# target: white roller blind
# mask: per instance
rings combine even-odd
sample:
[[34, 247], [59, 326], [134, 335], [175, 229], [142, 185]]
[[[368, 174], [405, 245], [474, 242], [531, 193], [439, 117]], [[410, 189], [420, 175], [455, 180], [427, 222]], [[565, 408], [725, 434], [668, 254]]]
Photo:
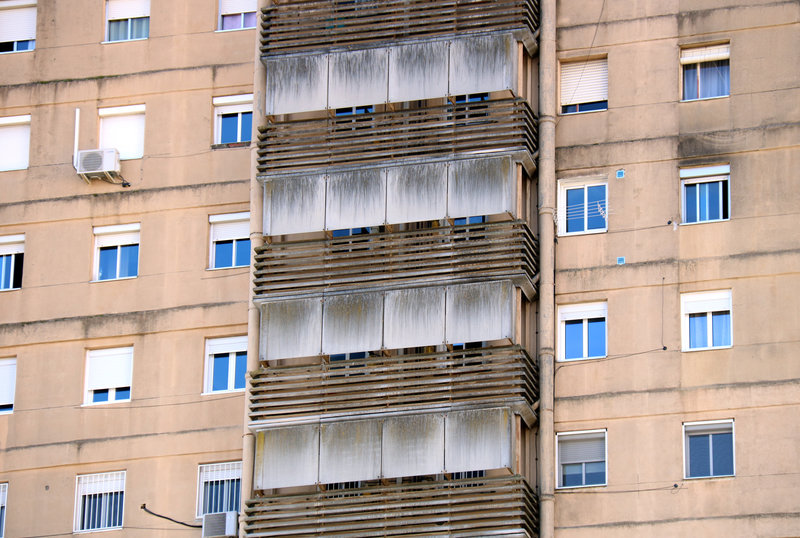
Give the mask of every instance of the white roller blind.
[[599, 461], [605, 461], [605, 436], [601, 436], [594, 438], [585, 438], [582, 436], [575, 438], [563, 438], [559, 439], [559, 461], [563, 464]]
[[220, 0], [220, 14], [226, 14], [239, 13], [252, 12], [256, 11], [257, 5], [256, 0]]
[[139, 231], [133, 232], [110, 234], [98, 234], [96, 231], [96, 245], [99, 249], [101, 247], [134, 244], [139, 244], [140, 237]]
[[118, 115], [101, 117], [100, 132], [100, 148], [115, 148], [119, 151], [120, 159], [134, 159], [143, 157], [145, 118], [145, 114], [134, 114], [130, 115]]
[[717, 291], [686, 294], [682, 295], [683, 310], [684, 314], [700, 313], [718, 311], [727, 311], [731, 310], [731, 290], [721, 290]]
[[219, 338], [213, 339], [208, 339], [206, 342], [207, 355], [211, 355], [219, 353], [226, 353], [246, 351], [247, 347], [247, 336], [236, 336], [234, 337]]
[[201, 465], [200, 468], [201, 483], [205, 482], [227, 480], [240, 479], [242, 472], [242, 462], [229, 462], [227, 463], [222, 463]]
[[78, 476], [78, 496], [93, 494], [124, 491], [125, 487], [125, 471], [112, 472]]
[[210, 217], [211, 225], [211, 236], [212, 242], [217, 241], [240, 239], [245, 239], [249, 237], [249, 212], [242, 214], [236, 214], [238, 220], [222, 221], [214, 222]]
[[688, 64], [724, 60], [730, 57], [730, 44], [717, 45], [702, 47], [690, 48], [681, 50], [680, 64]]
[[15, 254], [24, 252], [24, 234], [17, 234], [15, 235], [0, 237], [0, 255], [4, 255]]
[[561, 104], [566, 105], [608, 100], [608, 73], [607, 58], [561, 64]]
[[0, 362], [0, 405], [6, 405], [13, 404], [15, 393], [16, 367], [16, 359], [2, 359]]
[[150, 0], [107, 0], [107, 19], [110, 20], [145, 17], [149, 17], [150, 13]]
[[34, 40], [36, 36], [36, 6], [11, 9], [0, 9], [0, 42]]
[[[10, 125], [0, 125], [0, 171], [17, 170], [28, 169], [29, 161], [30, 129], [29, 123], [24, 124]], [[27, 121], [30, 122], [30, 116], [27, 116]]]
[[118, 348], [88, 351], [87, 360], [87, 390], [92, 390], [131, 386], [133, 351], [132, 347]]

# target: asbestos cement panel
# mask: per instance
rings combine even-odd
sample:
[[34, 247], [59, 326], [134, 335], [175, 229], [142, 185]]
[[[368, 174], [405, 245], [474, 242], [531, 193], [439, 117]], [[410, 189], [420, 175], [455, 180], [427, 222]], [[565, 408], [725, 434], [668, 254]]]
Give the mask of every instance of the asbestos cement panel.
[[324, 230], [325, 208], [325, 192], [326, 184], [324, 174], [307, 176], [278, 178], [265, 183], [265, 198], [264, 202], [268, 217], [264, 219], [265, 235], [277, 235], [320, 231]]
[[444, 468], [444, 415], [417, 415], [387, 418], [383, 425], [383, 477], [388, 478], [442, 473]]
[[448, 286], [446, 302], [446, 339], [449, 344], [494, 340], [513, 337], [514, 325], [514, 296], [513, 287], [509, 281], [493, 282]]
[[319, 355], [321, 350], [322, 318], [322, 303], [320, 298], [293, 300], [267, 303], [263, 306], [261, 343], [262, 343], [261, 357], [270, 360]]
[[387, 169], [387, 184], [386, 221], [390, 224], [436, 220], [445, 218], [446, 214], [447, 194], [447, 164], [439, 162], [427, 164], [391, 167]]
[[254, 475], [254, 489], [266, 489], [317, 484], [318, 470], [319, 434], [319, 425], [304, 425], [266, 430], [257, 433], [256, 438], [255, 470]]
[[385, 303], [385, 322], [384, 335], [385, 347], [391, 349], [444, 344], [445, 308], [445, 287], [430, 287], [398, 290], [386, 292]]
[[504, 213], [514, 214], [516, 195], [516, 169], [511, 157], [498, 157], [456, 160], [449, 166], [448, 185], [448, 217], [453, 218]]
[[362, 480], [371, 480], [380, 478], [381, 462], [381, 422], [377, 420], [361, 420], [326, 424], [321, 426], [320, 458], [320, 483], [346, 482]]
[[266, 90], [266, 115], [273, 115], [312, 111], [326, 109], [327, 102], [328, 55], [314, 55], [312, 56], [301, 56], [272, 59], [266, 62], [267, 79]]
[[367, 49], [369, 50], [338, 52], [330, 54], [330, 67], [328, 108], [354, 107], [360, 105], [369, 105], [386, 102], [387, 94], [388, 60], [388, 49]]
[[385, 174], [378, 168], [342, 172], [328, 175], [326, 214], [326, 229], [330, 230], [345, 229], [364, 226], [373, 226], [385, 224], [386, 188]]
[[447, 472], [456, 472], [505, 468], [512, 469], [512, 429], [511, 414], [508, 408], [501, 409], [487, 409], [451, 412], [445, 416], [445, 466]]
[[389, 102], [400, 102], [440, 97], [447, 94], [448, 82], [447, 78], [448, 62], [448, 43], [443, 41], [403, 45], [391, 48], [389, 52]]
[[476, 36], [456, 39], [451, 42], [450, 49], [450, 70], [449, 79], [450, 95], [457, 95], [496, 91], [512, 89], [516, 78], [515, 68], [516, 64], [516, 42], [511, 35], [492, 35], [488, 36]]
[[355, 293], [346, 295], [330, 296], [325, 298], [324, 303], [322, 349], [324, 354], [333, 354], [377, 350], [382, 347], [383, 299], [383, 293]]

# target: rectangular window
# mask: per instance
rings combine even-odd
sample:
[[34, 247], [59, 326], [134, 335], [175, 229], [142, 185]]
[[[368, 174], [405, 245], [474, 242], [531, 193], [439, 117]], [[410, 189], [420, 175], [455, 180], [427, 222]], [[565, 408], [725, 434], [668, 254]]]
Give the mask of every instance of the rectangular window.
[[201, 518], [204, 514], [231, 511], [239, 511], [240, 507], [241, 474], [242, 468], [241, 462], [226, 462], [213, 464], [199, 465], [199, 472], [197, 502], [197, 517]]
[[252, 108], [253, 94], [248, 94], [213, 98], [212, 102], [215, 108], [215, 144], [231, 144], [251, 141], [252, 128]]
[[559, 235], [606, 232], [608, 228], [607, 182], [604, 176], [599, 178], [579, 178], [559, 181], [559, 198], [558, 223]]
[[257, 4], [256, 0], [220, 0], [219, 9], [220, 13], [219, 26], [219, 30], [233, 30], [251, 28], [255, 28], [257, 23], [256, 10]]
[[608, 109], [608, 71], [607, 58], [581, 61], [561, 64], [561, 96], [562, 114], [603, 110]]
[[0, 359], [0, 414], [7, 414], [13, 412], [15, 394], [16, 374], [16, 358]]
[[140, 224], [135, 224], [94, 227], [95, 245], [94, 280], [99, 281], [138, 277], [138, 269], [140, 230]]
[[132, 368], [133, 356], [133, 347], [122, 347], [87, 351], [86, 369], [86, 387], [84, 405], [109, 403], [123, 401], [130, 401], [131, 397]]
[[29, 168], [30, 126], [31, 115], [20, 115], [0, 118], [0, 171], [23, 170]]
[[0, 53], [18, 52], [34, 50], [36, 34], [36, 0], [17, 0], [9, 2], [0, 2]]
[[682, 184], [682, 202], [683, 224], [689, 223], [708, 222], [730, 219], [730, 198], [729, 187], [730, 165], [719, 165], [706, 167], [686, 168], [680, 169], [680, 176]]
[[5, 534], [4, 528], [6, 511], [7, 497], [8, 483], [0, 483], [0, 538], [4, 538]]
[[231, 337], [206, 340], [205, 393], [245, 390], [245, 375], [247, 368], [247, 336], [242, 336]]
[[100, 120], [100, 148], [117, 148], [121, 160], [142, 158], [143, 154], [145, 127], [145, 104], [98, 109]]
[[606, 463], [606, 430], [595, 430], [593, 431], [562, 433], [557, 434], [558, 488], [580, 487], [605, 485], [607, 472]]
[[74, 532], [121, 528], [123, 524], [124, 492], [125, 485], [125, 471], [112, 472], [77, 476], [74, 528]]
[[607, 332], [606, 328], [607, 310], [607, 303], [603, 302], [561, 306], [558, 308], [559, 316], [559, 347], [558, 360], [569, 360], [598, 358], [605, 357], [607, 353], [606, 346]]
[[721, 421], [693, 422], [684, 423], [684, 444], [685, 478], [700, 478], [720, 476], [733, 476], [735, 467], [734, 462], [734, 447], [733, 420], [725, 420]]
[[7, 236], [0, 236], [0, 291], [17, 289], [21, 288], [23, 271], [24, 253], [24, 234], [18, 234]]
[[729, 66], [730, 44], [717, 45], [682, 49], [680, 55], [680, 62], [682, 66], [683, 84], [683, 100], [695, 100], [726, 96], [730, 95], [730, 81]]
[[682, 351], [689, 351], [730, 347], [732, 343], [732, 322], [731, 317], [732, 303], [731, 290], [720, 290], [716, 291], [681, 294], [682, 338]]
[[149, 37], [150, 0], [107, 0], [106, 8], [107, 30], [107, 41], [112, 42], [139, 39], [145, 39]]
[[250, 260], [249, 217], [249, 212], [242, 212], [230, 214], [214, 215], [209, 217], [211, 229], [210, 268], [214, 269], [223, 268], [249, 266]]

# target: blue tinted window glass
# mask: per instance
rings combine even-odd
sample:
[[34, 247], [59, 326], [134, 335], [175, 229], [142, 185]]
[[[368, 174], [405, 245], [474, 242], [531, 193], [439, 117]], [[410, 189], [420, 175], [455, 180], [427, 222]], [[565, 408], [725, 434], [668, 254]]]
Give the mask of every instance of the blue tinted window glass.
[[239, 121], [239, 113], [233, 113], [229, 114], [221, 114], [221, 124], [220, 143], [233, 143], [238, 141]]
[[143, 17], [141, 18], [137, 18], [131, 19], [131, 39], [143, 39], [149, 37], [149, 17]]
[[12, 259], [12, 255], [4, 255], [0, 257], [0, 289], [11, 289]]
[[455, 226], [456, 225], [464, 225], [467, 223], [467, 219], [465, 218], [457, 218], [453, 220]]
[[240, 141], [251, 141], [252, 119], [252, 112], [242, 112], [241, 115]]
[[241, 14], [237, 13], [238, 14], [230, 14], [222, 15], [222, 30], [230, 30], [237, 29], [241, 28]]
[[584, 188], [578, 188], [576, 189], [568, 189], [566, 194], [567, 214], [566, 212], [567, 232], [577, 232], [584, 231]]
[[212, 369], [213, 369], [212, 386], [213, 391], [228, 390], [228, 379], [229, 357], [229, 353], [223, 353], [221, 354], [214, 354]]
[[606, 226], [606, 185], [597, 185], [587, 187], [587, 230], [600, 229], [604, 229]]
[[250, 239], [243, 239], [241, 240], [236, 240], [235, 265], [238, 266], [248, 266], [250, 262]]
[[566, 464], [562, 465], [562, 486], [568, 487], [571, 486], [578, 486], [583, 485], [583, 478], [582, 474], [583, 470], [583, 466], [580, 462], [576, 464]]
[[699, 210], [698, 221], [705, 221], [709, 220], [709, 215], [708, 208], [709, 204], [708, 195], [709, 190], [708, 187], [708, 183], [702, 183], [697, 185], [698, 191], [698, 202]]
[[605, 462], [592, 462], [585, 464], [585, 485], [605, 484]]
[[119, 387], [115, 389], [115, 400], [130, 400], [130, 387]]
[[351, 233], [350, 229], [341, 229], [337, 230], [333, 230], [332, 233], [332, 237], [336, 238], [339, 237], [345, 237], [351, 235]]
[[122, 20], [112, 20], [108, 22], [108, 40], [113, 41], [128, 40], [128, 29], [129, 19], [124, 19]]
[[233, 263], [233, 240], [227, 240], [225, 241], [218, 241], [214, 243], [214, 247], [215, 251], [214, 256], [214, 268], [232, 267]]
[[712, 338], [713, 346], [727, 346], [731, 345], [731, 329], [730, 312], [728, 311], [712, 312]]
[[707, 337], [707, 313], [702, 313], [698, 314], [689, 314], [689, 348], [704, 348], [708, 346]]
[[236, 352], [235, 359], [235, 368], [234, 389], [240, 389], [245, 388], [245, 376], [247, 365], [247, 352]]
[[698, 82], [697, 75], [698, 73], [696, 64], [684, 65], [683, 72], [683, 79], [684, 83], [683, 88], [683, 99], [686, 100], [698, 99]]
[[583, 357], [583, 320], [570, 320], [565, 322], [565, 359], [571, 359], [579, 358]]
[[577, 105], [563, 105], [562, 108], [562, 113], [564, 114], [569, 113], [573, 113], [577, 112]]
[[605, 110], [608, 108], [607, 101], [603, 100], [605, 101], [601, 101], [586, 103], [582, 103], [578, 105], [578, 110], [583, 112], [588, 111]]
[[711, 182], [706, 184], [708, 204], [708, 220], [718, 220], [721, 218], [720, 214], [721, 208], [721, 182]]
[[472, 216], [474, 217], [469, 217], [468, 220], [469, 224], [474, 224], [485, 223], [486, 221], [486, 217], [484, 216]]
[[98, 280], [113, 279], [117, 278], [117, 259], [118, 247], [113, 246], [111, 247], [101, 247], [99, 253], [99, 261]]
[[699, 477], [710, 476], [711, 472], [710, 463], [710, 458], [709, 435], [689, 435], [689, 477]]
[[697, 209], [697, 184], [685, 185], [684, 197], [685, 195], [685, 222], [698, 222]]
[[97, 389], [93, 391], [92, 398], [92, 402], [107, 402], [109, 398], [109, 389]]
[[604, 318], [588, 319], [588, 357], [601, 357], [606, 355], [606, 322]]
[[135, 245], [124, 245], [120, 247], [120, 253], [119, 276], [120, 278], [137, 276], [138, 272], [138, 258], [139, 244]]
[[733, 475], [734, 471], [733, 460], [733, 438], [732, 433], [718, 433], [711, 435], [713, 470], [713, 476], [720, 476]]
[[[25, 40], [17, 42], [17, 50], [20, 51], [33, 50], [35, 47], [35, 40]], [[0, 529], [2, 529], [2, 526], [0, 526]]]
[[244, 22], [243, 26], [246, 28], [255, 28], [257, 20], [255, 12], [248, 12], [243, 14], [243, 18]]
[[718, 61], [704, 62], [699, 64], [700, 90], [700, 98], [709, 98], [729, 95], [730, 91], [729, 76], [729, 60], [722, 60]]

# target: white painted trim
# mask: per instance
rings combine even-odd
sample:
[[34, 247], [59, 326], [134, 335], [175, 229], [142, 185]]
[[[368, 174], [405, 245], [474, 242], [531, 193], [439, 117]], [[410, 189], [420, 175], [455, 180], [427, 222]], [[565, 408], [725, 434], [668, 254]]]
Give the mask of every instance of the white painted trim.
[[249, 221], [250, 217], [249, 211], [244, 211], [246, 212], [242, 212], [223, 214], [209, 215], [209, 223], [231, 222], [247, 220]]
[[730, 175], [730, 164], [721, 164], [719, 165], [696, 167], [681, 167], [679, 170], [679, 177], [682, 179], [709, 176]]
[[30, 114], [26, 115], [22, 115], [5, 117], [0, 117], [0, 126], [30, 124], [31, 119], [31, 115]]
[[227, 105], [244, 104], [248, 104], [248, 103], [252, 105], [253, 101], [253, 94], [251, 93], [249, 94], [245, 94], [226, 96], [215, 97], [211, 100], [214, 106]]
[[133, 223], [129, 224], [117, 225], [101, 226], [97, 226], [93, 228], [94, 235], [112, 234], [121, 233], [132, 232], [136, 232], [140, 231], [140, 223]]
[[[597, 429], [593, 430], [584, 430], [569, 432], [557, 432], [555, 445], [555, 478], [556, 490], [563, 489], [572, 489], [594, 487], [603, 487], [608, 485], [608, 434], [607, 429]], [[600, 434], [603, 434], [604, 450], [604, 466], [605, 482], [602, 484], [596, 484], [576, 486], [563, 486], [559, 485], [560, 481], [560, 456], [559, 437], [575, 437], [579, 438], [583, 437], [586, 439], [599, 438]]]
[[[684, 479], [691, 480], [721, 478], [728, 478], [736, 476], [736, 444], [735, 421], [732, 417], [731, 419], [725, 419], [705, 421], [700, 421], [684, 422], [682, 425], [682, 431], [683, 473]], [[730, 426], [730, 431], [732, 435], [732, 452], [733, 474], [729, 475], [723, 475], [699, 477], [692, 477], [688, 476], [688, 464], [686, 450], [688, 442], [687, 427], [691, 430], [698, 426], [709, 426], [707, 433], [723, 433], [727, 431], [727, 428], [718, 427], [726, 424]], [[704, 432], [705, 428], [696, 428], [694, 431]]]
[[136, 105], [131, 105], [112, 107], [98, 108], [98, 116], [102, 118], [110, 116], [121, 115], [144, 114], [146, 107], [143, 103]]

